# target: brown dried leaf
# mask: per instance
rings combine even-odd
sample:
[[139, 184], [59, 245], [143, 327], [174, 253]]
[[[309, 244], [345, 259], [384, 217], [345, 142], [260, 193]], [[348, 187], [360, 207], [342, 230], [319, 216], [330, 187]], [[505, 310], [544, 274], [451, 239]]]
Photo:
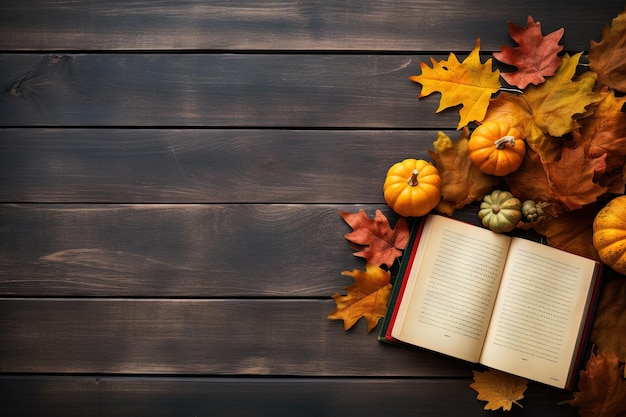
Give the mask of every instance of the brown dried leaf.
[[402, 254], [402, 250], [406, 247], [409, 237], [409, 233], [406, 219], [401, 217], [397, 222], [394, 229], [391, 228], [388, 220], [380, 210], [376, 210], [374, 220], [370, 219], [362, 208], [358, 213], [350, 213], [342, 211], [340, 213], [344, 220], [352, 227], [353, 231], [349, 233], [345, 234], [345, 238], [355, 245], [357, 251], [353, 255], [365, 258], [367, 262], [376, 265], [385, 265], [390, 268], [397, 258]]
[[545, 210], [555, 216], [570, 211], [579, 209], [588, 204], [595, 202], [597, 198], [607, 191], [608, 187], [598, 184], [595, 179], [599, 172], [604, 172], [606, 166], [604, 160], [606, 155], [592, 159], [586, 157], [583, 145], [579, 143], [573, 147], [562, 147], [560, 159], [548, 162], [543, 162], [537, 153], [531, 150], [527, 152], [520, 168], [516, 171], [504, 178], [511, 192], [519, 199], [550, 203]]
[[[521, 166], [514, 172], [505, 177], [504, 180], [512, 193], [520, 200], [532, 200], [536, 202], [549, 202], [551, 197], [551, 185], [544, 165], [539, 155], [535, 152], [528, 149]], [[552, 211], [549, 205], [546, 211]]]
[[544, 220], [533, 225], [533, 229], [539, 234], [545, 237], [548, 245], [566, 251], [590, 258], [595, 259], [600, 259], [593, 244], [592, 235], [592, 225], [599, 208], [593, 204], [584, 207], [580, 210], [576, 210], [562, 214], [557, 217], [548, 217]]
[[626, 362], [626, 278], [622, 277], [618, 277], [604, 284], [600, 297], [599, 303], [593, 325], [591, 339], [602, 351], [615, 353], [620, 361]]
[[464, 128], [458, 140], [454, 143], [444, 132], [439, 132], [437, 139], [433, 144], [434, 150], [428, 152], [435, 162], [442, 180], [442, 198], [456, 209], [461, 208], [468, 204], [481, 199], [487, 194], [500, 182], [500, 178], [482, 173], [470, 160], [468, 148], [469, 138], [469, 130]]
[[513, 403], [521, 407], [518, 401], [524, 398], [524, 393], [527, 388], [528, 381], [523, 378], [492, 369], [490, 369], [484, 372], [473, 371], [474, 381], [470, 386], [473, 389], [478, 392], [477, 400], [488, 401], [484, 408], [486, 410], [496, 410], [501, 408], [505, 411], [511, 410]]
[[588, 360], [585, 370], [581, 372], [578, 384], [580, 391], [574, 393], [574, 398], [564, 402], [578, 408], [579, 415], [583, 417], [626, 417], [626, 381], [623, 377], [624, 365], [620, 365], [614, 353], [607, 354], [599, 352]]
[[592, 115], [582, 120], [582, 128], [578, 131], [574, 131], [576, 139], [583, 141], [587, 155], [592, 158], [597, 158], [607, 153], [607, 172], [611, 172], [617, 169], [621, 169], [624, 165], [626, 154], [626, 112], [622, 110], [626, 105], [626, 96], [618, 98], [611, 91], [599, 104]]
[[362, 271], [355, 269], [352, 271], [343, 271], [341, 274], [351, 276], [355, 279], [354, 284], [345, 288], [347, 295], [335, 294], [333, 298], [336, 304], [337, 308], [331, 313], [327, 317], [332, 320], [344, 320], [344, 330], [349, 330], [362, 317], [366, 319], [369, 333], [376, 327], [379, 320], [384, 317], [391, 292], [390, 276], [390, 272], [386, 271], [375, 265], [367, 264], [366, 271]]
[[613, 19], [611, 25], [606, 25], [603, 31], [602, 38], [600, 42], [591, 41], [588, 57], [590, 68], [597, 73], [600, 82], [609, 87], [622, 92], [626, 92], [626, 48], [623, 47], [626, 42], [626, 9]]

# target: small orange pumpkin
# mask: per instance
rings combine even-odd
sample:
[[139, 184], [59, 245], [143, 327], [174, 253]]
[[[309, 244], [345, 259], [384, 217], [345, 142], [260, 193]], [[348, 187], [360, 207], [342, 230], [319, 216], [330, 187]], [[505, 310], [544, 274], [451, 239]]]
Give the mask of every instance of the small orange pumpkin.
[[498, 121], [487, 121], [475, 129], [470, 138], [468, 146], [469, 155], [472, 162], [481, 172], [492, 175], [499, 176], [503, 176], [513, 172], [519, 168], [523, 160], [526, 151], [525, 144], [520, 132], [515, 128], [504, 122]]
[[607, 265], [620, 274], [626, 275], [626, 195], [621, 195], [612, 200], [598, 212], [593, 223], [593, 244], [601, 260]]
[[388, 170], [383, 187], [385, 201], [399, 215], [407, 217], [417, 217], [425, 215], [439, 204], [441, 196], [441, 178], [436, 167], [426, 160], [406, 159], [395, 164]]

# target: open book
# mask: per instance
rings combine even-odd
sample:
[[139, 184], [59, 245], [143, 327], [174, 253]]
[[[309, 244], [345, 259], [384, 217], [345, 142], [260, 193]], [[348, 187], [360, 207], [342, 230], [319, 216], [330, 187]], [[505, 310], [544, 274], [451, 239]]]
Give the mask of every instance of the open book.
[[425, 348], [560, 388], [571, 388], [583, 356], [584, 344], [590, 324], [594, 301], [599, 290], [601, 263], [530, 240], [494, 233], [487, 229], [447, 217], [432, 214], [425, 217], [413, 231], [392, 294], [379, 338], [384, 341], [400, 342]]

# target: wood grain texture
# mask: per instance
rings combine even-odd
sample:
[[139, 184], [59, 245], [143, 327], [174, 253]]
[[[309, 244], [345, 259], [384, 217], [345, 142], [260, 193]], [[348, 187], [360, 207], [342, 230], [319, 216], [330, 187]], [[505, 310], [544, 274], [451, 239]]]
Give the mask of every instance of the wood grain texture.
[[[541, 22], [544, 35], [564, 26], [563, 46], [569, 52], [587, 51], [590, 39], [599, 40], [604, 26], [625, 7], [623, 0], [608, 0], [591, 4], [585, 0], [504, 0], [496, 3], [483, 0], [314, 1], [198, 0], [5, 0], [0, 7], [0, 407], [0, 416], [223, 416], [381, 416], [415, 416], [491, 415], [469, 387], [473, 365], [425, 351], [383, 345], [361, 320], [351, 331], [325, 317], [336, 307], [330, 296], [351, 283], [340, 271], [364, 267], [342, 235], [350, 231], [338, 212], [382, 209], [395, 224], [396, 218], [382, 200], [381, 181], [390, 164], [406, 157], [426, 158], [438, 129], [454, 135], [458, 108], [436, 114], [438, 94], [418, 101], [419, 86], [407, 78], [419, 72], [419, 62], [444, 58], [452, 51], [462, 59], [480, 37], [484, 59], [504, 44], [513, 45], [505, 26], [508, 19], [523, 26], [529, 14]], [[575, 408], [555, 405], [570, 394], [531, 383], [522, 408], [511, 415], [575, 416]], [[475, 211], [459, 212], [461, 218], [476, 221]]]
[[[243, 417], [260, 416], [291, 417], [295, 415], [317, 417], [343, 417], [357, 414], [363, 417], [377, 417], [390, 414], [391, 409], [395, 417], [491, 415], [495, 412], [481, 411], [485, 403], [475, 399], [476, 393], [468, 387], [472, 380], [412, 379], [374, 379], [316, 378], [312, 379], [294, 378], [143, 378], [96, 376], [74, 377], [23, 377], [8, 376], [0, 378], [0, 391], [4, 393], [0, 408], [2, 416], [46, 416], [51, 417], [116, 416], [120, 417], [141, 416], [165, 417], [180, 416], [224, 416]], [[531, 383], [522, 402], [524, 409], [514, 408], [510, 415], [523, 415], [561, 417], [577, 415], [576, 408], [566, 405], [556, 406], [555, 401], [570, 399], [571, 394]]]
[[335, 306], [333, 300], [220, 300], [88, 299], [8, 299], [0, 299], [0, 373], [89, 373], [219, 375], [299, 376], [402, 376], [471, 377], [472, 365], [426, 351], [405, 349], [379, 342], [374, 332], [367, 334], [365, 323], [358, 323], [350, 332], [344, 332], [342, 322], [325, 319]]
[[376, 209], [382, 209], [394, 226], [396, 218], [386, 206], [344, 205], [87, 205], [0, 205], [0, 294], [15, 296], [190, 297], [329, 297], [351, 283], [351, 279], [340, 275], [342, 270], [365, 269], [365, 259], [356, 257], [343, 235], [351, 230], [341, 217], [340, 210], [356, 212], [362, 207], [372, 218]]
[[38, 126], [189, 127], [293, 127], [298, 128], [321, 127], [394, 127], [448, 128], [458, 124], [458, 113], [448, 112], [432, 117], [440, 101], [436, 98], [418, 103], [419, 86], [408, 78], [419, 70], [419, 61], [427, 56], [270, 54], [81, 54], [59, 55], [23, 54], [0, 54], [0, 88], [5, 92], [0, 98], [0, 126]]
[[[22, 297], [28, 296], [159, 297], [329, 297], [351, 283], [351, 278], [340, 275], [343, 270], [365, 269], [365, 260], [355, 256], [344, 234], [352, 230], [339, 215], [341, 210], [354, 213], [362, 209], [373, 219], [376, 210], [382, 210], [394, 227], [398, 217], [385, 205], [275, 205], [271, 204], [179, 205], [59, 205], [30, 204], [26, 205], [0, 205], [0, 295]], [[476, 207], [469, 207], [454, 214], [457, 218], [477, 224]]]
[[[389, 166], [408, 157], [430, 159], [428, 152], [437, 136], [437, 131], [340, 131], [209, 129], [0, 129], [0, 202], [70, 202], [139, 203], [143, 202], [172, 203], [355, 203], [384, 204], [382, 184]], [[461, 133], [447, 130], [451, 138], [457, 139]]]
[[[340, 216], [340, 209], [354, 213], [363, 208], [372, 219], [377, 209], [382, 210], [394, 227], [398, 217], [385, 205], [277, 205], [273, 204], [177, 205], [58, 205], [0, 205], [0, 295], [20, 297], [32, 296], [153, 297], [329, 297], [351, 283], [351, 278], [340, 275], [343, 270], [365, 269], [365, 260], [356, 256], [343, 236], [352, 230]], [[455, 217], [468, 221], [478, 221], [475, 207], [456, 213]]]
[[187, 1], [155, 0], [147, 2], [138, 0], [93, 0], [89, 1], [37, 0], [26, 2], [19, 0], [3, 0], [0, 16], [0, 50], [164, 50], [168, 49], [229, 50], [366, 50], [389, 51], [442, 50], [467, 50], [472, 48], [474, 39], [479, 36], [483, 38], [483, 48], [494, 50], [509, 41], [505, 23], [510, 20], [524, 26], [529, 14], [541, 22], [545, 34], [564, 26], [566, 30], [564, 40], [575, 50], [587, 50], [590, 38], [599, 40], [603, 26], [624, 8], [623, 0], [602, 0], [602, 7], [593, 7], [588, 1], [578, 0], [504, 0], [497, 3], [485, 0], [409, 0], [364, 2], [360, 0], [293, 1], [219, 0], [191, 0]]

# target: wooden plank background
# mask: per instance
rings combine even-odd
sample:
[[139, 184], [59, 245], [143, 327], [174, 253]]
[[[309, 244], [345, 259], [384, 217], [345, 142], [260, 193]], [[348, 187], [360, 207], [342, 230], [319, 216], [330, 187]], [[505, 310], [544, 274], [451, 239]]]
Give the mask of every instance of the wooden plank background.
[[484, 38], [484, 48], [494, 50], [506, 42], [506, 22], [510, 20], [524, 25], [529, 14], [543, 23], [546, 33], [562, 27], [567, 28], [564, 41], [568, 47], [586, 50], [590, 37], [599, 38], [603, 25], [625, 7], [622, 1], [607, 0], [591, 5], [585, 1], [551, 0], [502, 1], [496, 4], [484, 1], [452, 0], [444, 2], [433, 0], [417, 0], [373, 1], [351, 0], [304, 1], [200, 0], [173, 1], [169, 0], [84, 0], [80, 1], [48, 0], [32, 0], [27, 3], [19, 0], [4, 0], [2, 4], [0, 48], [4, 50], [79, 50], [94, 51], [133, 50], [286, 51], [302, 50], [363, 51], [454, 51], [472, 49], [475, 37]]
[[[335, 307], [330, 297], [351, 282], [340, 271], [364, 267], [342, 236], [349, 230], [338, 211], [381, 210], [394, 222], [398, 219], [384, 204], [381, 187], [388, 166], [407, 157], [426, 158], [439, 129], [455, 138], [456, 111], [435, 114], [437, 96], [418, 101], [419, 87], [407, 78], [419, 72], [419, 62], [454, 52], [464, 57], [479, 36], [484, 57], [510, 42], [506, 21], [525, 25], [528, 14], [541, 21], [544, 35], [564, 26], [563, 44], [568, 52], [587, 51], [590, 39], [600, 40], [603, 26], [625, 8], [623, 0], [590, 4], [583, 0], [523, 1], [449, 0], [210, 1], [4, 0], [0, 6], [0, 310], [0, 416], [177, 415], [375, 416], [392, 411], [396, 416], [488, 415], [469, 387], [474, 366], [425, 351], [381, 345], [361, 321], [349, 332], [325, 317]], [[574, 407], [555, 405], [571, 394], [531, 383], [523, 403], [512, 415], [576, 416]]]

